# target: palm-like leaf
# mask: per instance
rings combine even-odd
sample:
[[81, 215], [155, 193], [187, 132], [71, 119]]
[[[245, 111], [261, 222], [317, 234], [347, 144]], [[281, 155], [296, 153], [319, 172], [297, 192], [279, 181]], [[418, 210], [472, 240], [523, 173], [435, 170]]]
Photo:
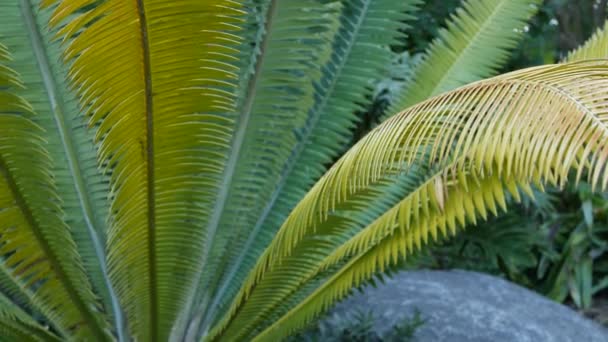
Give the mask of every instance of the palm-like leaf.
[[209, 240], [207, 265], [199, 286], [202, 292], [197, 316], [202, 316], [200, 311], [210, 307], [208, 301], [224, 267], [239, 248], [233, 245], [234, 250], [228, 246], [247, 233], [255, 221], [255, 214], [262, 210], [264, 201], [269, 201], [267, 194], [271, 194], [282, 165], [296, 142], [293, 130], [305, 124], [308, 109], [313, 103], [313, 82], [320, 77], [317, 63], [321, 63], [329, 57], [326, 53], [337, 26], [338, 1], [322, 4], [316, 0], [261, 1], [260, 11], [264, 17], [263, 24], [257, 28], [260, 32], [255, 35], [259, 48], [252, 51], [251, 66], [246, 66], [246, 70], [254, 70], [247, 84], [241, 91], [237, 117], [239, 121], [232, 140], [231, 152], [224, 172], [223, 182], [217, 196], [212, 216], [207, 228], [213, 239]]

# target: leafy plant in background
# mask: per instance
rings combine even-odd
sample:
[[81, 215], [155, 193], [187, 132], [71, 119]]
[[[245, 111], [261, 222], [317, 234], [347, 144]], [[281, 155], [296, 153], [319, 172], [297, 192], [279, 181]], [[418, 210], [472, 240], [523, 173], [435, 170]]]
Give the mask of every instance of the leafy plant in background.
[[[553, 254], [543, 255], [538, 272], [541, 278], [545, 273], [548, 279], [544, 285], [546, 293], [551, 297], [562, 302], [568, 296], [572, 299], [576, 306], [585, 309], [589, 309], [594, 294], [608, 287], [608, 266], [606, 259], [608, 248], [608, 230], [606, 218], [606, 194], [593, 194], [587, 184], [583, 184], [576, 192], [571, 188], [569, 193], [578, 194], [579, 199], [562, 198], [553, 215], [547, 219], [543, 227], [551, 242]], [[579, 208], [572, 208], [573, 204]], [[566, 227], [571, 229], [562, 229]]]
[[336, 322], [332, 322], [331, 326], [323, 325], [314, 327], [290, 337], [287, 341], [313, 341], [336, 342], [340, 341], [373, 342], [385, 341], [386, 342], [410, 342], [415, 340], [414, 335], [417, 329], [424, 325], [425, 320], [419, 311], [416, 309], [411, 317], [406, 317], [400, 322], [383, 334], [376, 333], [374, 325], [381, 318], [377, 317], [371, 312], [356, 312], [350, 317], [340, 317]]
[[[591, 193], [587, 182], [582, 182], [575, 190], [571, 185], [562, 190], [548, 189], [548, 193], [535, 192], [535, 201], [522, 204], [509, 203], [509, 212], [462, 233], [453, 240], [439, 244], [402, 267], [409, 268], [427, 267], [432, 268], [461, 268], [503, 275], [510, 280], [531, 288], [559, 302], [570, 300], [577, 308], [594, 313], [591, 309], [593, 297], [608, 287], [608, 279], [606, 261], [607, 244], [606, 211], [606, 194]], [[598, 313], [600, 322], [606, 322], [602, 314]]]
[[[539, 67], [474, 82], [496, 74], [523, 33], [519, 28], [534, 14], [536, 0], [470, 0], [463, 3], [431, 45], [390, 108], [394, 115], [363, 138], [326, 172], [326, 165], [339, 155], [351, 140], [357, 116], [353, 112], [371, 102], [372, 85], [393, 57], [387, 47], [403, 36], [421, 1], [365, 0], [252, 0], [174, 1], [0, 0], [0, 184], [0, 304], [0, 331], [7, 340], [50, 340], [64, 338], [94, 340], [279, 340], [301, 328], [354, 288], [432, 241], [506, 208], [506, 196], [519, 200], [521, 192], [531, 194], [532, 184], [565, 184], [569, 172], [587, 172], [592, 188], [606, 188], [608, 61], [598, 60]], [[589, 45], [582, 49], [591, 56], [605, 56], [605, 49]]]

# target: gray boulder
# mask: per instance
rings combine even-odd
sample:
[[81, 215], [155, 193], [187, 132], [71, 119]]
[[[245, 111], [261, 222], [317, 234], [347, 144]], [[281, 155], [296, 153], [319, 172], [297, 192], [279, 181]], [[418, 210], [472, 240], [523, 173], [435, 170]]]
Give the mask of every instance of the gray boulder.
[[407, 317], [412, 317], [417, 309], [426, 322], [416, 330], [413, 340], [423, 342], [431, 341], [518, 342], [568, 342], [608, 342], [608, 330], [590, 320], [583, 317], [567, 307], [551, 301], [529, 290], [496, 277], [468, 271], [414, 271], [398, 273], [383, 283], [378, 283], [376, 288], [369, 286], [362, 293], [356, 292], [349, 298], [336, 306], [328, 316], [320, 323], [323, 329], [329, 329], [333, 326], [340, 326], [341, 321], [352, 320], [356, 312], [372, 312], [376, 318], [373, 329], [381, 335]]

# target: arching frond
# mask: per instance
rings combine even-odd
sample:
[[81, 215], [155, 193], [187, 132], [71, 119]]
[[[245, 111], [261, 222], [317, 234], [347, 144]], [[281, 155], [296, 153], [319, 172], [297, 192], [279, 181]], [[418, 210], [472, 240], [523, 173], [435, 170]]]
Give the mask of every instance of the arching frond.
[[235, 58], [240, 41], [241, 2], [230, 0], [178, 0], [174, 1], [142, 0], [134, 1], [112, 0], [97, 2], [86, 0], [45, 0], [45, 5], [55, 5], [50, 22], [68, 47], [64, 58], [70, 65], [69, 77], [79, 96], [90, 126], [95, 128], [95, 142], [100, 144], [98, 159], [111, 173], [112, 216], [108, 234], [108, 265], [110, 276], [127, 317], [130, 331], [137, 340], [148, 341], [166, 340], [178, 313], [185, 305], [194, 283], [206, 238], [201, 229], [209, 219], [208, 205], [214, 200], [225, 161], [224, 154], [229, 145], [233, 124], [229, 115], [234, 106], [236, 79]]
[[386, 112], [386, 116], [392, 115], [403, 109], [414, 105], [431, 97], [481, 79], [496, 75], [500, 67], [508, 60], [511, 50], [515, 47], [522, 36], [525, 23], [536, 11], [541, 0], [467, 0], [455, 12], [447, 23], [445, 29], [440, 30], [439, 35], [426, 51], [422, 61], [416, 68], [411, 80], [407, 82], [400, 94]]
[[583, 44], [578, 48], [570, 52], [564, 60], [566, 62], [580, 61], [590, 59], [599, 59], [608, 58], [608, 19], [602, 27], [597, 29], [597, 31]]
[[[107, 179], [98, 171], [91, 133], [86, 129], [85, 119], [81, 117], [75, 96], [68, 89], [66, 79], [66, 68], [62, 63], [59, 43], [53, 41], [52, 32], [48, 31], [47, 25], [51, 12], [46, 9], [38, 9], [39, 2], [30, 0], [12, 0], [0, 2], [0, 39], [9, 49], [15, 58], [7, 64], [19, 74], [25, 86], [16, 92], [29, 102], [37, 114], [32, 120], [44, 129], [45, 146], [53, 163], [51, 171], [54, 177], [65, 221], [69, 227], [94, 288], [103, 300], [104, 307], [115, 319], [118, 327], [122, 327], [121, 311], [109, 281], [106, 267], [105, 252], [105, 225], [109, 211], [107, 203], [108, 195]], [[119, 336], [125, 335], [119, 330]]]
[[[398, 180], [382, 181], [360, 193], [353, 195], [349, 202], [335, 208], [328, 215], [325, 221], [315, 228], [320, 232], [330, 231], [334, 234], [321, 233], [311, 236], [296, 247], [291, 256], [285, 259], [265, 275], [270, 279], [280, 279], [289, 274], [294, 275], [310, 266], [322, 261], [322, 257], [339, 247], [356, 233], [361, 227], [365, 227], [400, 200], [403, 194], [413, 191], [422, 183], [425, 172], [424, 168], [417, 167], [408, 177], [402, 177]], [[232, 323], [226, 339], [231, 340], [248, 339], [247, 334], [243, 334], [242, 331], [263, 329], [273, 322], [273, 317], [279, 317], [316, 288], [310, 283], [318, 283], [332, 273], [323, 271], [313, 275], [308, 281], [300, 287], [293, 287], [294, 283], [286, 282], [279, 284], [275, 282], [260, 284], [256, 288], [256, 292], [247, 298], [247, 305], [240, 309]]]
[[[361, 285], [363, 281], [370, 279], [377, 272], [384, 272], [388, 266], [418, 250], [426, 243], [430, 235], [436, 239], [438, 235], [446, 236], [455, 234], [457, 226], [475, 222], [477, 216], [487, 215], [488, 211], [497, 209], [504, 201], [503, 185], [502, 177], [495, 173], [492, 177], [484, 178], [477, 176], [468, 179], [470, 184], [465, 192], [462, 188], [448, 186], [446, 190], [450, 193], [444, 204], [445, 211], [441, 213], [430, 207], [433, 217], [420, 216], [420, 220], [410, 222], [408, 226], [403, 226], [386, 236], [373, 229], [384, 224], [400, 224], [396, 221], [406, 219], [396, 212], [412, 205], [412, 199], [425, 192], [415, 192], [396, 207], [384, 215], [325, 259], [320, 268], [324, 269], [338, 260], [347, 259], [348, 263], [335, 271], [329, 279], [290, 311], [257, 336], [253, 341], [276, 341], [293, 331], [304, 326], [333, 303], [347, 295], [352, 288]], [[477, 192], [480, 198], [475, 198], [467, 192]], [[360, 246], [365, 252], [355, 252]], [[431, 204], [438, 205], [438, 201]]]
[[[345, 155], [313, 188], [292, 212], [235, 299], [230, 310], [208, 338], [214, 340], [257, 336], [254, 328], [234, 323], [242, 312], [251, 313], [248, 306], [259, 304], [254, 298], [269, 298], [292, 293], [327, 268], [344, 263], [338, 272], [278, 321], [259, 335], [260, 339], [273, 340], [292, 332], [347, 293], [349, 289], [426, 243], [428, 239], [455, 233], [457, 228], [504, 207], [505, 188], [517, 199], [519, 189], [530, 192], [529, 184], [564, 184], [570, 169], [587, 170], [592, 184], [605, 188], [608, 182], [605, 165], [608, 157], [608, 80], [608, 61], [594, 61], [528, 69], [473, 84], [445, 94], [410, 108], [392, 118], [373, 131]], [[315, 239], [331, 240], [343, 235], [341, 228], [326, 223], [333, 214], [352, 204], [353, 199], [378, 185], [412, 171], [411, 166], [421, 164], [430, 166], [425, 181], [386, 212], [378, 215], [374, 221], [356, 232], [337, 248], [316, 248], [300, 254], [301, 249]], [[278, 268], [284, 269], [281, 274], [274, 274]]]
[[352, 137], [352, 127], [357, 117], [355, 111], [371, 102], [370, 80], [377, 78], [390, 62], [391, 54], [388, 50], [389, 45], [394, 44], [408, 25], [420, 2], [416, 0], [395, 2], [391, 0], [351, 0], [343, 2], [344, 7], [340, 17], [340, 27], [334, 40], [330, 59], [322, 68], [321, 78], [315, 82], [315, 100], [303, 125], [295, 129], [297, 141], [288, 157], [283, 161], [280, 174], [273, 180], [274, 188], [268, 197], [268, 202], [258, 206], [258, 210], [250, 210], [247, 218], [236, 222], [244, 227], [237, 230], [244, 232], [235, 236], [225, 257], [229, 263], [209, 305], [213, 311], [220, 313], [238, 290], [242, 281], [272, 238], [289, 212], [325, 170], [327, 165], [343, 150]]
[[50, 173], [51, 161], [43, 145], [42, 128], [30, 120], [33, 116], [32, 107], [20, 97], [14, 94], [15, 89], [23, 86], [16, 73], [6, 66], [9, 55], [5, 47], [0, 44], [0, 251], [5, 267], [16, 284], [34, 293], [37, 306], [64, 334], [81, 339], [105, 340], [109, 338], [106, 323], [99, 312], [99, 307], [82, 267], [82, 263], [68, 229], [61, 218], [60, 202]]

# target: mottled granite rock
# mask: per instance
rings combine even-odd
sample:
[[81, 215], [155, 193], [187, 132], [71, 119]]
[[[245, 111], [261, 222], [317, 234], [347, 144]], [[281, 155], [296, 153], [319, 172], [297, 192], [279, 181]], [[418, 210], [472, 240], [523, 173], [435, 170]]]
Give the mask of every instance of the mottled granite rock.
[[406, 317], [412, 317], [417, 308], [427, 322], [416, 331], [414, 340], [424, 342], [430, 341], [519, 342], [596, 342], [608, 342], [608, 330], [578, 314], [569, 308], [549, 300], [524, 288], [493, 276], [465, 271], [414, 271], [398, 273], [384, 283], [378, 283], [377, 288], [367, 287], [363, 293], [357, 292], [351, 297], [337, 306], [321, 323], [326, 329], [359, 311], [373, 311], [376, 318], [375, 329], [381, 335]]

